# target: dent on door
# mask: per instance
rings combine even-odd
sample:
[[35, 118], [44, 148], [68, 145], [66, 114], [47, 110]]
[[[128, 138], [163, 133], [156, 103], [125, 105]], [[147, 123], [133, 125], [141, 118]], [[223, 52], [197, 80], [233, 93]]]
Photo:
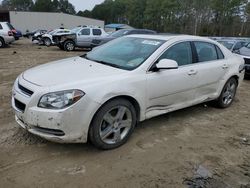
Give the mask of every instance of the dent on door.
[[189, 72], [192, 66], [188, 66], [184, 67], [174, 70], [163, 70], [159, 72], [154, 72], [147, 75], [147, 91], [148, 97], [146, 115], [146, 119], [154, 116], [172, 111], [180, 108], [184, 106], [189, 106], [195, 98], [196, 87], [197, 79], [196, 75], [189, 75]]

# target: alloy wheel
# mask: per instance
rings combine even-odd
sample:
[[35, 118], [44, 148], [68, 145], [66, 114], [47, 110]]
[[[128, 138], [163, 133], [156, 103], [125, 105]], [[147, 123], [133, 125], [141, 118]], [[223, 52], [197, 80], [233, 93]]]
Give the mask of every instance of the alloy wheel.
[[68, 43], [67, 43], [66, 47], [68, 51], [73, 51], [74, 49], [74, 44], [70, 42]]
[[107, 144], [115, 144], [121, 141], [126, 137], [130, 130], [132, 126], [132, 114], [130, 110], [127, 107], [123, 106], [117, 106], [108, 111], [103, 117], [99, 130], [100, 137], [103, 142]]
[[235, 82], [231, 81], [229, 81], [226, 86], [223, 92], [222, 99], [223, 103], [226, 105], [227, 105], [231, 104], [234, 98], [236, 91], [237, 86], [236, 86]]

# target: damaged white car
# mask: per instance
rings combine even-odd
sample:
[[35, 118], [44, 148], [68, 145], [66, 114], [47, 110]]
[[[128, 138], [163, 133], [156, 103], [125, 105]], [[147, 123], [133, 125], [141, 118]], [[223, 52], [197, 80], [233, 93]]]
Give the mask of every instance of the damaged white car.
[[112, 149], [120, 146], [126, 142], [132, 133], [137, 122], [193, 105], [209, 101], [215, 101], [219, 107], [224, 108], [230, 106], [234, 99], [236, 91], [244, 76], [244, 60], [216, 42], [205, 38], [190, 36], [131, 35], [114, 40], [80, 57], [74, 57], [39, 66], [28, 70], [23, 73], [16, 79], [13, 89], [12, 105], [15, 111], [15, 118], [19, 125], [30, 132], [51, 141], [73, 143], [85, 143], [88, 139], [97, 147], [103, 149]]

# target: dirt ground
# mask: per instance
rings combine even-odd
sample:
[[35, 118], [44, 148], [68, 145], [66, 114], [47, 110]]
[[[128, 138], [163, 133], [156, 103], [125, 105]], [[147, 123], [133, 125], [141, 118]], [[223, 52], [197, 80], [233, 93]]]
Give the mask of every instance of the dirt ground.
[[16, 77], [23, 71], [36, 65], [64, 58], [83, 54], [83, 51], [65, 52], [56, 47], [43, 47], [35, 45], [26, 39], [18, 41], [6, 49], [0, 49], [0, 168], [0, 187], [84, 187], [93, 188], [97, 187], [116, 188], [140, 187], [145, 188], [149, 187], [176, 188], [196, 187], [223, 188], [250, 188], [250, 115], [249, 111], [250, 103], [250, 80], [245, 80], [239, 89], [236, 100], [230, 108], [223, 110], [215, 108], [209, 105], [203, 104], [151, 119], [139, 124], [131, 138], [124, 146], [112, 151], [101, 151], [96, 149], [90, 144], [57, 144], [46, 141], [30, 134], [20, 128], [15, 122], [10, 103], [12, 85]]

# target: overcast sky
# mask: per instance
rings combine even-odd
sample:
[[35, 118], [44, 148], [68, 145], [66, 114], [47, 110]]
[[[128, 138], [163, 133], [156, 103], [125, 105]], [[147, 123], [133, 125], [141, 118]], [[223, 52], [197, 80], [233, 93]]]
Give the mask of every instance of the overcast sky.
[[[96, 4], [99, 4], [103, 2], [105, 0], [69, 0], [69, 2], [71, 2], [75, 7], [76, 11], [83, 10], [87, 10], [85, 9], [92, 10]], [[1, 3], [3, 1], [1, 0], [0, 0]]]
[[76, 10], [78, 11], [80, 10], [84, 10], [88, 9], [89, 10], [93, 9], [96, 4], [99, 4], [103, 2], [105, 0], [69, 0], [69, 2], [70, 2], [74, 5]]

